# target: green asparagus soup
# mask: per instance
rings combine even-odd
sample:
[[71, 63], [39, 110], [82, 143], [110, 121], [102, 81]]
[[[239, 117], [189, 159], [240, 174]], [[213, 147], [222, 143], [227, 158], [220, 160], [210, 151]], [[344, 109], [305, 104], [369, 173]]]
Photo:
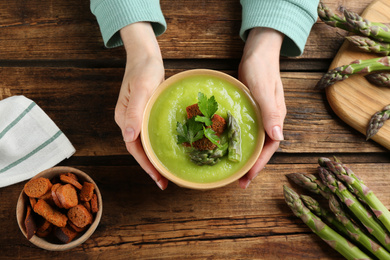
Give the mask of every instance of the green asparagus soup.
[[[254, 151], [257, 144], [259, 132], [259, 123], [257, 120], [256, 113], [251, 102], [247, 97], [244, 92], [228, 82], [216, 77], [210, 76], [196, 75], [176, 82], [163, 91], [152, 107], [148, 124], [149, 139], [153, 150], [155, 154], [163, 165], [170, 171], [178, 177], [188, 181], [200, 183], [209, 183], [221, 180], [230, 176], [245, 164]], [[177, 143], [177, 133], [176, 129], [177, 123], [186, 121], [186, 107], [194, 104], [198, 102], [198, 94], [200, 91], [209, 97], [214, 96], [218, 104], [218, 109], [216, 113], [226, 119], [228, 110], [237, 121], [241, 129], [241, 136], [242, 158], [240, 162], [233, 162], [228, 160], [225, 155], [220, 162], [212, 166], [207, 165], [199, 166], [192, 162], [188, 156], [189, 148]]]

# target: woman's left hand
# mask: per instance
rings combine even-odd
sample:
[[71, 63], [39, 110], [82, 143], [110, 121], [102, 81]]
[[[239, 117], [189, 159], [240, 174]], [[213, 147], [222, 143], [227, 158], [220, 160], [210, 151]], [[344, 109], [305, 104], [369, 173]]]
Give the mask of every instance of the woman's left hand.
[[283, 87], [280, 75], [280, 50], [284, 35], [279, 32], [269, 28], [258, 27], [251, 29], [246, 42], [242, 59], [239, 68], [239, 78], [250, 90], [254, 98], [259, 105], [261, 110], [262, 119], [266, 135], [264, 146], [259, 158], [249, 172], [239, 180], [240, 186], [245, 189], [250, 183], [266, 165], [279, 146], [280, 141], [284, 140], [283, 133], [283, 124], [286, 114], [286, 108]]

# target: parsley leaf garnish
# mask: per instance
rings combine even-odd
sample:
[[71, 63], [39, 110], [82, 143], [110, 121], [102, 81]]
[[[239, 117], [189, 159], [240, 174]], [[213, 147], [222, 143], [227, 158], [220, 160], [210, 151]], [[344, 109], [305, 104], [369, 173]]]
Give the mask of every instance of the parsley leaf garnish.
[[205, 136], [214, 144], [218, 146], [219, 148], [221, 147], [220, 142], [220, 138], [216, 135], [215, 131], [210, 128], [207, 128], [203, 127], [203, 131]]
[[178, 134], [177, 136], [178, 138], [178, 144], [184, 143], [186, 142], [190, 144], [192, 147], [192, 143], [200, 139], [204, 136], [203, 125], [200, 123], [196, 122], [194, 117], [189, 119], [183, 124], [179, 122], [177, 122], [177, 126], [176, 130]]
[[207, 126], [211, 126], [212, 124], [212, 120], [211, 122], [210, 118], [202, 116], [199, 116], [199, 115], [195, 117], [195, 121], [203, 123]]
[[200, 92], [198, 94], [198, 106], [202, 116], [198, 115], [187, 120], [184, 124], [177, 122], [176, 132], [178, 133], [177, 138], [177, 143], [180, 144], [184, 143], [188, 143], [192, 146], [193, 142], [200, 140], [204, 136], [211, 141], [211, 142], [219, 147], [221, 146], [219, 137], [216, 135], [215, 131], [208, 127], [212, 125], [212, 121], [211, 119], [218, 109], [218, 104], [216, 101], [214, 96], [212, 96], [208, 99], [206, 95]]
[[196, 117], [196, 121], [205, 123], [207, 127], [208, 126], [212, 125], [211, 117], [217, 112], [218, 108], [218, 104], [216, 101], [214, 96], [212, 96], [208, 99], [206, 95], [200, 92], [198, 94], [198, 103], [199, 109], [203, 115], [204, 116], [198, 116]]

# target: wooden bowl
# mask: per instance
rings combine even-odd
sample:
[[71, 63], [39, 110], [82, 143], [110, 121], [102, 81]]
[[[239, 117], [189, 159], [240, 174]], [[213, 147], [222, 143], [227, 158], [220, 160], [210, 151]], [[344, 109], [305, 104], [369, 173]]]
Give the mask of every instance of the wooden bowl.
[[[147, 156], [156, 169], [169, 180], [182, 187], [202, 190], [218, 188], [229, 184], [237, 180], [246, 174], [251, 168], [257, 160], [262, 150], [265, 137], [265, 133], [262, 122], [260, 109], [258, 105], [254, 100], [250, 92], [246, 86], [238, 80], [231, 76], [221, 72], [207, 69], [193, 69], [195, 70], [190, 70], [179, 73], [165, 80], [155, 91], [147, 103], [144, 113], [141, 131], [141, 139], [143, 147]], [[226, 178], [218, 181], [207, 183], [203, 183], [193, 182], [180, 178], [166, 168], [160, 161], [153, 151], [149, 138], [148, 122], [151, 110], [154, 104], [162, 92], [173, 84], [188, 77], [197, 76], [202, 76], [216, 77], [233, 85], [237, 88], [241, 90], [248, 99], [255, 111], [259, 127], [258, 143], [257, 144], [255, 150], [243, 167]]]
[[[99, 210], [95, 215], [93, 223], [90, 226], [71, 242], [66, 244], [62, 244], [59, 242], [50, 241], [39, 237], [34, 235], [29, 241], [38, 247], [46, 250], [55, 251], [63, 251], [71, 249], [76, 247], [80, 245], [88, 239], [93, 233], [96, 229], [100, 221], [102, 215], [103, 205], [101, 194], [99, 189], [96, 184], [92, 178], [82, 171], [71, 167], [54, 167], [43, 171], [32, 178], [33, 179], [40, 177], [44, 177], [51, 180], [55, 177], [57, 177], [61, 174], [70, 172], [77, 175], [78, 179], [81, 184], [85, 181], [95, 184], [95, 192], [97, 196], [98, 200], [98, 204]], [[26, 228], [24, 222], [26, 216], [27, 206], [29, 204], [29, 200], [26, 194], [22, 190], [18, 199], [16, 209], [16, 215], [18, 224], [21, 231], [26, 238], [27, 238]]]

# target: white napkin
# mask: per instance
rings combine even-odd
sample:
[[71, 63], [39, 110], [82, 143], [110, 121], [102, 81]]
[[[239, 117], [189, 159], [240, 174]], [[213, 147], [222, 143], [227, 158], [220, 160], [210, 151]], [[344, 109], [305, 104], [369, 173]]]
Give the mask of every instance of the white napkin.
[[74, 154], [75, 149], [67, 138], [56, 125], [36, 103], [29, 99], [23, 96], [13, 96], [0, 101], [0, 187], [11, 185], [29, 179], [42, 171], [54, 166], [58, 163]]

